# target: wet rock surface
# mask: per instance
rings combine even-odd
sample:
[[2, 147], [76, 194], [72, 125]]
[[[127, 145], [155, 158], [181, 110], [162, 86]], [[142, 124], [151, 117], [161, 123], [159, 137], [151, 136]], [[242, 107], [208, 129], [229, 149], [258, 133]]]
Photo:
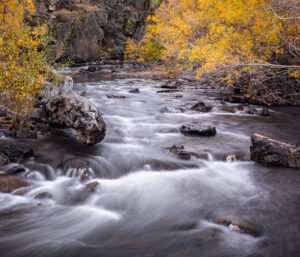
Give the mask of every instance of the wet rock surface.
[[16, 162], [21, 161], [25, 159], [27, 159], [34, 156], [34, 153], [30, 145], [24, 144], [10, 144], [6, 146], [5, 146], [3, 150], [3, 153], [11, 160], [9, 161]]
[[268, 164], [272, 165], [289, 167], [294, 168], [300, 168], [300, 146], [298, 145], [283, 142], [276, 140], [257, 134], [253, 134], [251, 138], [252, 144], [250, 148], [251, 154], [251, 160], [256, 161], [263, 164]]
[[212, 107], [210, 106], [205, 106], [207, 105], [203, 102], [199, 102], [197, 103], [191, 107], [191, 109], [199, 112], [208, 112], [212, 110]]
[[107, 95], [107, 98], [114, 99], [122, 99], [127, 98], [123, 95]]
[[25, 168], [21, 165], [15, 165], [11, 167], [10, 167], [3, 172], [7, 175], [13, 175], [24, 172], [25, 170]]
[[237, 232], [249, 234], [255, 237], [257, 237], [261, 235], [262, 233], [257, 227], [247, 221], [246, 221], [235, 216], [226, 216], [224, 217], [216, 217], [214, 220], [215, 223], [224, 225]]
[[30, 183], [26, 181], [23, 177], [19, 176], [8, 176], [0, 175], [0, 192], [9, 193], [17, 189], [22, 187], [26, 187], [30, 185]]
[[185, 124], [180, 127], [180, 132], [186, 136], [201, 136], [208, 137], [215, 136], [216, 134], [216, 128], [213, 126], [205, 126], [197, 124]]

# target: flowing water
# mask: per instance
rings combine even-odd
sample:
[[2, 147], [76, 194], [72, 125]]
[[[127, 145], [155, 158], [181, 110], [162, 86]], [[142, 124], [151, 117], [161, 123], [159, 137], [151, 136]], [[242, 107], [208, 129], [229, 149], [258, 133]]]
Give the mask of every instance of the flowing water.
[[[40, 136], [38, 140], [23, 140], [33, 146], [37, 158], [22, 163], [26, 168], [25, 176], [34, 184], [23, 196], [0, 193], [0, 257], [70, 256], [140, 257], [202, 257], [248, 256], [293, 257], [300, 256], [300, 170], [260, 166], [250, 161], [225, 162], [226, 156], [233, 154], [249, 157], [250, 135], [255, 132], [296, 143], [300, 141], [300, 108], [272, 108], [270, 117], [262, 117], [240, 113], [228, 113], [221, 110], [222, 103], [214, 99], [215, 95], [188, 86], [176, 93], [158, 93], [162, 82], [153, 80], [131, 79], [104, 79], [98, 78], [80, 78], [74, 86], [77, 91], [86, 90], [88, 96], [99, 108], [107, 125], [106, 140], [95, 146], [90, 147], [79, 145], [72, 131], [66, 130], [53, 137]], [[180, 124], [198, 122], [204, 125], [213, 125], [217, 127], [217, 136], [209, 138], [186, 137], [179, 133]], [[236, 216], [256, 227], [261, 236], [256, 237], [216, 223], [214, 218], [228, 215]], [[204, 159], [181, 160], [170, 154], [168, 148], [175, 144], [184, 145], [186, 150], [202, 154]], [[199, 99], [215, 107], [210, 113], [199, 113], [189, 110]], [[84, 194], [85, 185], [96, 180], [99, 184], [94, 193]], [[53, 198], [45, 199], [35, 198], [39, 193], [50, 193]], [[83, 174], [90, 177], [82, 183], [79, 177]], [[106, 97], [112, 95], [125, 95], [123, 99]], [[128, 93], [133, 88], [139, 88], [139, 94]], [[14, 140], [1, 138], [2, 143]], [[170, 113], [161, 112], [167, 106]], [[179, 112], [179, 107], [185, 112]]]

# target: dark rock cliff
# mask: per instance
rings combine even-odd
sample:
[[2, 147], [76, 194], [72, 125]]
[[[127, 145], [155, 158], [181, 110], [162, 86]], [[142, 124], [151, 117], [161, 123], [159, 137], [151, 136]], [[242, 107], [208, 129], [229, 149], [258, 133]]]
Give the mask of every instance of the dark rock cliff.
[[43, 22], [47, 22], [50, 25], [52, 38], [50, 45], [53, 57], [58, 61], [64, 61], [71, 60], [77, 63], [95, 61], [104, 58], [122, 59], [126, 40], [129, 36], [139, 40], [143, 36], [144, 23], [145, 19], [163, 0], [67, 0], [36, 0], [38, 16]]

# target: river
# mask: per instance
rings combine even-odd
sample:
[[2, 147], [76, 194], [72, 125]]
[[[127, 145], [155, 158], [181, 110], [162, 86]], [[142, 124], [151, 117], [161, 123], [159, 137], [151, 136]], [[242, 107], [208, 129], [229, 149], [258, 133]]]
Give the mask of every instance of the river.
[[[300, 143], [300, 108], [277, 107], [271, 108], [269, 117], [245, 114], [241, 112], [232, 113], [222, 110], [223, 103], [216, 99], [216, 94], [210, 91], [187, 86], [178, 92], [170, 93], [159, 93], [162, 81], [131, 78], [77, 78], [74, 89], [79, 92], [85, 90], [88, 96], [98, 107], [107, 125], [107, 135], [103, 142], [94, 146], [83, 146], [74, 139], [75, 135], [69, 130], [62, 130], [57, 136], [41, 136], [36, 140], [22, 140], [31, 144], [37, 156], [23, 163], [26, 168], [25, 176], [35, 185], [22, 196], [0, 193], [0, 257], [52, 257], [56, 256], [73, 257], [203, 257], [293, 257], [300, 256], [300, 181], [299, 170], [274, 167], [266, 167], [251, 161], [226, 161], [226, 156], [233, 154], [249, 157], [250, 135], [256, 133], [296, 143]], [[186, 137], [179, 132], [180, 124], [194, 122], [217, 127], [216, 137]], [[216, 217], [233, 215], [250, 223], [260, 232], [257, 237], [214, 222]], [[184, 146], [186, 150], [201, 154], [204, 158], [200, 159], [193, 157], [189, 160], [178, 159], [167, 150], [174, 144]], [[211, 112], [203, 113], [194, 112], [189, 108], [200, 100], [214, 107]], [[81, 193], [87, 184], [95, 181], [99, 183], [94, 192], [83, 197]], [[40, 199], [35, 196], [46, 191], [52, 198]], [[126, 98], [108, 98], [107, 95], [122, 95]], [[141, 93], [128, 93], [132, 88], [138, 88]], [[88, 178], [82, 183], [78, 177], [83, 174]], [[13, 139], [1, 138], [2, 142], [13, 142]], [[163, 111], [165, 107], [169, 107], [167, 113]]]

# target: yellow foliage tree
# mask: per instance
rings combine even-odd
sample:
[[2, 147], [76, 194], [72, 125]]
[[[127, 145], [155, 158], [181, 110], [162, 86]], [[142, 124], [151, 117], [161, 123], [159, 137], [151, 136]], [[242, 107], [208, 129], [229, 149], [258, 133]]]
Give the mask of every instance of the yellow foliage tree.
[[27, 22], [31, 20], [31, 15], [35, 13], [35, 9], [32, 0], [0, 0], [0, 89], [1, 101], [5, 103], [13, 112], [15, 116], [15, 123], [19, 123], [21, 118], [24, 117], [33, 106], [36, 97], [44, 84], [45, 80], [49, 75], [50, 70], [47, 62], [45, 53], [42, 48], [47, 30], [45, 26], [37, 25], [33, 27], [29, 26]]
[[[236, 78], [240, 76], [243, 71], [251, 72], [257, 68], [266, 66], [280, 69], [281, 65], [270, 63], [274, 55], [281, 56], [284, 52], [285, 39], [289, 36], [299, 36], [299, 22], [289, 20], [289, 26], [285, 25], [288, 20], [286, 16], [287, 12], [282, 7], [283, 16], [276, 15], [275, 11], [272, 7], [277, 0], [170, 0], [163, 3], [149, 20], [149, 24], [145, 35], [141, 42], [135, 44], [132, 40], [128, 42], [127, 57], [134, 57], [139, 56], [141, 60], [146, 61], [143, 54], [151, 42], [157, 42], [161, 47], [155, 57], [174, 63], [178, 66], [194, 70], [198, 77], [207, 72], [228, 70], [227, 82], [231, 82]], [[295, 65], [290, 67], [298, 69]]]

